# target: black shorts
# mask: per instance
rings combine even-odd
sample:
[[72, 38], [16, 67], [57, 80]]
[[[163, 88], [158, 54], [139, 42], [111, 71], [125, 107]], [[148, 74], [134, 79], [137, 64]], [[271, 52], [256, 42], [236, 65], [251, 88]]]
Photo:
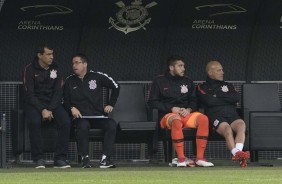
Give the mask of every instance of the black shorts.
[[214, 129], [217, 129], [219, 125], [223, 122], [227, 122], [229, 125], [236, 120], [241, 119], [241, 117], [239, 116], [234, 116], [230, 117], [221, 117], [213, 118], [209, 118], [210, 126], [211, 127]]

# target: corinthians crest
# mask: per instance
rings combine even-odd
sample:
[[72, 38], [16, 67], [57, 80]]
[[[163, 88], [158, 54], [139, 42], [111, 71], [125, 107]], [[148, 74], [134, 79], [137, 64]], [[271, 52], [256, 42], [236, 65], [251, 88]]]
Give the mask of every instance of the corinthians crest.
[[130, 4], [132, 5], [127, 6], [121, 1], [117, 2], [116, 5], [121, 8], [116, 14], [116, 21], [115, 19], [111, 17], [109, 18], [109, 22], [112, 26], [109, 27], [110, 30], [113, 27], [118, 30], [123, 32], [126, 34], [130, 32], [140, 30], [138, 29], [142, 28], [146, 31], [145, 25], [150, 23], [151, 18], [147, 18], [148, 14], [147, 8], [148, 9], [158, 4], [156, 2], [152, 2], [144, 6], [143, 5], [142, 0], [135, 0]]

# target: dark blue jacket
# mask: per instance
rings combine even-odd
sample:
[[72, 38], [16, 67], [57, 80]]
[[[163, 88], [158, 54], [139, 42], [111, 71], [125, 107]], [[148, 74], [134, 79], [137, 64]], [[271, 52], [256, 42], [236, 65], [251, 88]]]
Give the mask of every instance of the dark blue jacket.
[[51, 111], [55, 109], [62, 101], [62, 85], [63, 81], [61, 73], [59, 70], [58, 65], [54, 62], [50, 65], [48, 69], [43, 69], [39, 64], [39, 62], [36, 58], [32, 63], [28, 64], [25, 68], [24, 75], [24, 79], [25, 99], [25, 103], [29, 104], [37, 109], [41, 112], [43, 109], [47, 109]]
[[66, 80], [64, 86], [64, 104], [65, 108], [69, 111], [73, 106], [77, 108], [83, 116], [98, 115], [103, 115], [104, 112], [103, 89], [103, 87], [110, 88], [111, 90], [111, 96], [108, 103], [105, 105], [110, 105], [114, 107], [118, 97], [120, 88], [119, 84], [106, 74], [99, 72], [88, 71], [82, 81], [78, 76], [74, 74], [69, 76]]
[[173, 76], [168, 72], [164, 74], [166, 75], [161, 75], [157, 77], [153, 80], [150, 92], [149, 97], [148, 103], [151, 108], [155, 108], [159, 110], [161, 118], [164, 115], [170, 112], [172, 107], [176, 107], [191, 108], [193, 112], [197, 110], [197, 99], [195, 93], [195, 87], [193, 82], [190, 78], [186, 76], [183, 77]]

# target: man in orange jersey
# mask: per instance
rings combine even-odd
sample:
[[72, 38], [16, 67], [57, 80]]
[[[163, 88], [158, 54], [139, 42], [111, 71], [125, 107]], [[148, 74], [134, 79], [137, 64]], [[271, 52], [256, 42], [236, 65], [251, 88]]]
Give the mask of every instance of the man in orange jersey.
[[[151, 107], [159, 110], [160, 124], [161, 128], [171, 129], [171, 133], [172, 141], [178, 157], [177, 162], [177, 167], [184, 167], [188, 166], [192, 167], [196, 165], [204, 167], [210, 167], [215, 165], [204, 158], [204, 152], [206, 147], [209, 131], [208, 118], [204, 115], [198, 112], [195, 112], [197, 108], [197, 101], [193, 81], [184, 74], [185, 70], [184, 58], [177, 56], [172, 56], [168, 58], [167, 63], [168, 70], [166, 73], [155, 78], [152, 84], [148, 103]], [[196, 139], [197, 149], [197, 153], [195, 162], [187, 158], [184, 154], [184, 143], [183, 128], [197, 128]]]
[[[205, 114], [209, 117], [210, 124], [216, 131], [216, 132], [224, 137], [226, 141], [228, 149], [230, 150], [233, 156], [232, 160], [240, 162], [240, 166], [244, 168], [247, 166], [247, 161], [250, 157], [250, 153], [242, 151], [244, 146], [245, 138], [245, 133], [246, 127], [245, 123], [239, 116], [236, 111], [236, 104], [240, 98], [239, 93], [235, 89], [233, 85], [224, 81], [223, 78], [224, 73], [222, 65], [217, 61], [210, 61], [206, 67], [207, 77], [206, 82], [198, 85], [197, 90], [197, 94], [201, 102], [204, 106], [205, 110]], [[236, 133], [235, 139], [233, 133]]]

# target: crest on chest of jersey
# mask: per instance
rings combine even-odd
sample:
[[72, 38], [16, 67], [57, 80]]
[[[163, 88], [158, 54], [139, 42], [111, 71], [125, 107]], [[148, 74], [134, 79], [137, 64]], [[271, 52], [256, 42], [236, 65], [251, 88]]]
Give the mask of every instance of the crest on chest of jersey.
[[221, 90], [224, 92], [228, 92], [229, 90], [227, 86], [228, 85], [223, 85], [222, 87], [221, 85]]
[[179, 86], [181, 87], [181, 93], [185, 94], [186, 93], [188, 92], [188, 88], [187, 85], [183, 85]]
[[50, 71], [50, 78], [54, 79], [57, 78], [57, 70], [54, 70], [54, 69]]
[[97, 88], [96, 80], [92, 80], [88, 82], [89, 84], [89, 88], [93, 90]]

